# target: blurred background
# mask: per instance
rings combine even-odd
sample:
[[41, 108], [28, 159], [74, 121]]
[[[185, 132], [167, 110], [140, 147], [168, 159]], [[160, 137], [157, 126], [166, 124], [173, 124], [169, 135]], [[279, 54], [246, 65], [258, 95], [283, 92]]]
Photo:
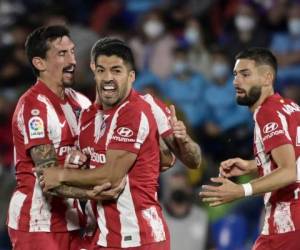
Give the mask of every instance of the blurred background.
[[[247, 108], [235, 104], [235, 93], [232, 83], [232, 70], [236, 53], [249, 46], [261, 46], [270, 48], [278, 58], [279, 67], [276, 90], [284, 96], [292, 98], [300, 104], [300, 1], [274, 0], [151, 0], [0, 0], [0, 250], [11, 249], [7, 234], [5, 223], [8, 203], [15, 184], [14, 176], [12, 136], [10, 127], [11, 119], [16, 103], [21, 94], [36, 81], [24, 52], [25, 37], [35, 28], [41, 25], [65, 24], [70, 28], [72, 38], [76, 45], [77, 63], [75, 88], [93, 100], [95, 95], [93, 77], [89, 69], [89, 52], [93, 43], [99, 38], [105, 36], [115, 36], [128, 42], [134, 53], [137, 66], [137, 78], [134, 87], [139, 91], [161, 97], [168, 104], [176, 104], [178, 116], [185, 122], [192, 137], [201, 145], [204, 156], [203, 167], [198, 170], [189, 171], [177, 161], [175, 167], [160, 176], [160, 198], [171, 233], [172, 250], [202, 250], [206, 249], [243, 250], [249, 249], [260, 232], [260, 226], [263, 204], [261, 197], [253, 197], [215, 208], [209, 208], [199, 200], [198, 193], [202, 184], [209, 182], [210, 177], [218, 175], [218, 168], [220, 161], [236, 156], [252, 159], [252, 134], [253, 124], [251, 115]], [[246, 182], [251, 176], [235, 179], [239, 182]]]

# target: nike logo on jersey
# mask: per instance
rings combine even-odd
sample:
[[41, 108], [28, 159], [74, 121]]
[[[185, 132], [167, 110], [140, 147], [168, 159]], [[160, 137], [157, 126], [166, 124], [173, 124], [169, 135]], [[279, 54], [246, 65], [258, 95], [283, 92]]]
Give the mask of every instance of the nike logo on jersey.
[[90, 126], [92, 122], [90, 122], [84, 126], [82, 126], [81, 131], [83, 131]]
[[59, 123], [59, 124], [62, 129], [65, 125], [66, 121], [62, 122], [64, 123]]

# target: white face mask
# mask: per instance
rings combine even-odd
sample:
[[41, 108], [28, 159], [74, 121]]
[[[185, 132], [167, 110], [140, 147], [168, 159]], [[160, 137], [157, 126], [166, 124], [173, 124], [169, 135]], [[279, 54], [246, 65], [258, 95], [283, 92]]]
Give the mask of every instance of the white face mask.
[[200, 38], [200, 35], [198, 30], [194, 28], [191, 27], [186, 29], [185, 28], [184, 37], [188, 43], [193, 45], [199, 42]]
[[164, 26], [163, 25], [160, 21], [154, 20], [149, 20], [144, 24], [143, 29], [146, 35], [150, 38], [156, 38], [162, 34], [164, 30]]
[[185, 62], [181, 60], [178, 60], [174, 62], [173, 67], [173, 72], [176, 74], [181, 74], [187, 71], [188, 67], [188, 64]]
[[234, 20], [236, 28], [240, 31], [250, 31], [254, 28], [255, 24], [255, 19], [249, 16], [245, 15], [237, 15]]
[[291, 35], [298, 36], [300, 35], [300, 18], [291, 18], [290, 20], [289, 18], [288, 25], [288, 29]]
[[229, 68], [228, 64], [219, 62], [217, 62], [212, 65], [212, 75], [213, 77], [218, 79], [223, 78], [228, 76], [229, 72]]

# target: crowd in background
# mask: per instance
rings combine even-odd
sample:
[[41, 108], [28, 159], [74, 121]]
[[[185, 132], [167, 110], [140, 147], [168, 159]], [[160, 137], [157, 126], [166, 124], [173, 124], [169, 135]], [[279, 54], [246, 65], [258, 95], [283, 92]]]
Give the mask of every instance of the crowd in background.
[[64, 0], [0, 0], [0, 207], [0, 249], [10, 249], [7, 237], [5, 222], [7, 206], [14, 186], [13, 148], [10, 124], [15, 105], [20, 95], [36, 81], [25, 55], [24, 44], [27, 35], [35, 28], [42, 25], [65, 24], [70, 28], [72, 38], [76, 45], [76, 56], [77, 60], [75, 88], [94, 100], [94, 80], [89, 68], [91, 46], [99, 38], [105, 36], [114, 36], [126, 40], [135, 54], [137, 77], [134, 87], [139, 91], [161, 97], [167, 103], [175, 104], [178, 114], [185, 122], [191, 135], [201, 146], [204, 156], [204, 163], [200, 170], [187, 170], [178, 161], [174, 168], [161, 175], [161, 199], [171, 231], [172, 250], [183, 249], [189, 250], [212, 249], [249, 249], [259, 231], [262, 199], [257, 197], [212, 209], [201, 203], [197, 194], [202, 184], [208, 182], [210, 177], [218, 175], [218, 164], [229, 157], [238, 156], [250, 159], [252, 155], [252, 117], [247, 108], [236, 105], [232, 71], [235, 55], [244, 48], [257, 46], [270, 48], [277, 57], [279, 66], [276, 90], [284, 96], [292, 98], [300, 104], [300, 1], [294, 0], [184, 0]]

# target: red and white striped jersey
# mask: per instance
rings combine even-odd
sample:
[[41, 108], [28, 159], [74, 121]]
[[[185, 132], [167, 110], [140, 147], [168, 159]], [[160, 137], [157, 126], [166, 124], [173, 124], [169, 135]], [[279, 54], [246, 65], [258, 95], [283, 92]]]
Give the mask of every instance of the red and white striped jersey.
[[8, 214], [8, 227], [18, 230], [33, 232], [64, 232], [79, 229], [78, 212], [75, 206], [76, 201], [73, 199], [65, 199], [53, 196], [45, 196], [42, 192], [37, 179], [36, 174], [33, 170], [34, 164], [30, 156], [30, 148], [44, 144], [53, 144], [56, 151], [59, 163], [63, 165], [66, 154], [73, 148], [78, 134], [78, 118], [80, 110], [90, 106], [90, 102], [87, 98], [71, 89], [65, 89], [65, 100], [62, 100], [57, 96], [41, 81], [37, 81], [20, 99], [13, 115], [12, 126], [15, 155], [15, 164], [17, 187], [11, 199]]
[[157, 197], [159, 170], [159, 145], [158, 140], [159, 134], [166, 136], [171, 134], [172, 130], [169, 121], [170, 115], [166, 106], [149, 95], [142, 96], [133, 90], [129, 96], [123, 103], [112, 109], [103, 111], [99, 105], [95, 104], [89, 109], [83, 112], [80, 120], [81, 122], [79, 137], [79, 145], [82, 151], [90, 156], [90, 164], [91, 168], [97, 168], [102, 166], [106, 161], [106, 151], [109, 149], [116, 149], [125, 150], [137, 154], [137, 159], [127, 176], [127, 182], [124, 190], [116, 201], [112, 201], [98, 202], [95, 209], [96, 202], [92, 205], [93, 209], [96, 213], [96, 219], [98, 224], [98, 228], [96, 234], [97, 240], [97, 244], [101, 246], [123, 248], [140, 246], [148, 243], [164, 241], [169, 237], [168, 230]]
[[255, 126], [254, 141], [254, 151], [259, 171], [260, 176], [267, 175], [278, 167], [272, 158], [271, 151], [277, 147], [286, 144], [290, 144], [294, 147], [297, 163], [297, 182], [291, 184], [283, 188], [265, 194], [264, 199], [266, 212], [264, 226], [261, 234], [267, 235], [278, 234], [298, 230], [300, 230], [300, 174], [300, 107], [295, 103], [290, 100], [282, 98], [279, 94], [274, 94], [265, 100], [265, 101], [254, 113]]

